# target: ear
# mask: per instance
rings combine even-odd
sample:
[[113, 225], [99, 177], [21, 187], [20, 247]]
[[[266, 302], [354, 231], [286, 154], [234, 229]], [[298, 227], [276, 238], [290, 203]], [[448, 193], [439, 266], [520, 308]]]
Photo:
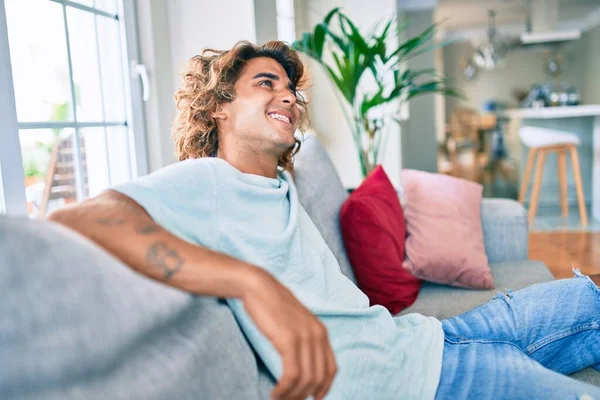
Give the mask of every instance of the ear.
[[212, 112], [211, 115], [212, 118], [219, 119], [223, 120], [227, 118], [227, 115], [222, 106], [218, 106], [216, 110], [217, 111]]

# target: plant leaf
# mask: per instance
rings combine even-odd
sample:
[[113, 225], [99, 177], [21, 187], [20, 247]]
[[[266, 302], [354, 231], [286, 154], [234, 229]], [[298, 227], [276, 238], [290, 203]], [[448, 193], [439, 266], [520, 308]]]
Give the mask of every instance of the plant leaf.
[[404, 60], [410, 59], [415, 57], [421, 54], [427, 53], [436, 49], [441, 48], [458, 41], [458, 39], [451, 39], [443, 41], [434, 43], [426, 47], [420, 48], [421, 49], [416, 49], [413, 51], [409, 53], [404, 56]]
[[394, 18], [390, 18], [387, 22], [381, 34], [375, 38], [376, 42], [377, 42], [376, 47], [376, 52], [379, 57], [383, 60], [386, 58], [386, 42], [390, 27], [394, 20]]
[[329, 25], [330, 21], [334, 15], [338, 13], [341, 7], [337, 7], [333, 9], [325, 16], [324, 21], [323, 21], [325, 25]]
[[359, 51], [360, 53], [364, 54], [368, 54], [372, 51], [369, 46], [356, 27], [348, 17], [341, 13], [339, 13], [340, 23], [343, 27], [345, 22], [351, 30], [349, 35], [346, 30], [342, 29], [344, 33], [350, 40]]
[[[347, 67], [347, 63], [342, 61], [337, 53], [332, 53], [335, 63], [338, 69], [339, 75], [335, 73], [331, 67], [326, 66], [331, 76], [337, 77], [334, 80], [336, 84], [342, 93], [345, 99], [352, 105], [354, 100], [355, 89], [352, 88], [352, 84], [351, 73]], [[345, 57], [344, 60], [348, 60]]]
[[337, 46], [344, 54], [348, 54], [348, 46], [341, 37], [340, 37], [334, 33], [333, 33], [329, 27], [325, 25], [324, 28], [326, 34]]
[[385, 103], [387, 102], [386, 98], [383, 95], [383, 86], [371, 97], [365, 95], [360, 105], [360, 109], [361, 117], [365, 118], [367, 114], [370, 109]]
[[317, 24], [314, 30], [312, 37], [314, 52], [316, 56], [319, 60], [322, 58], [322, 54], [325, 41], [325, 35], [326, 31], [323, 24]]
[[408, 100], [418, 95], [429, 93], [437, 93], [445, 95], [459, 97], [463, 97], [463, 95], [458, 91], [454, 89], [447, 86], [446, 81], [442, 80], [436, 80], [432, 81], [429, 81], [419, 85], [415, 85], [411, 86], [408, 94], [407, 99]]
[[391, 58], [398, 56], [401, 60], [404, 56], [417, 49], [422, 45], [431, 39], [432, 39], [437, 29], [438, 24], [434, 23], [424, 31], [420, 34], [409, 39], [403, 43], [387, 57], [385, 61], [387, 63]]

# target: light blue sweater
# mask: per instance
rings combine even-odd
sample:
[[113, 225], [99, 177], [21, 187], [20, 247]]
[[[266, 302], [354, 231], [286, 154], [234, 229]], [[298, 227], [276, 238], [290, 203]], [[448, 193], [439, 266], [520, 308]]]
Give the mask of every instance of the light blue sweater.
[[[437, 319], [416, 314], [393, 318], [385, 308], [380, 306], [369, 307], [369, 299], [340, 271], [339, 264], [299, 202], [294, 184], [288, 172], [280, 172], [278, 179], [243, 173], [218, 157], [182, 161], [137, 180], [112, 188], [134, 199], [145, 208], [156, 222], [182, 239], [220, 251], [266, 269], [295, 294], [327, 327], [338, 365], [338, 373], [327, 399], [434, 399], [440, 375], [443, 349], [443, 331]], [[227, 299], [228, 303], [242, 329], [255, 350], [275, 377], [282, 377], [282, 366], [280, 356], [251, 320], [238, 299]]]

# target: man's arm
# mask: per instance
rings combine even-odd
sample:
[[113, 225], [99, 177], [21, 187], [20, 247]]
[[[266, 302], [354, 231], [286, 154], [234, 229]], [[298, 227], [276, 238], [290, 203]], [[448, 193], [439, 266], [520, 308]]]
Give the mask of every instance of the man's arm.
[[248, 286], [257, 283], [257, 275], [261, 274], [261, 269], [216, 251], [192, 244], [175, 236], [154, 222], [144, 208], [127, 196], [114, 191], [107, 191], [97, 197], [76, 205], [57, 210], [50, 215], [48, 219], [66, 226], [89, 238], [135, 270], [150, 277], [195, 294], [228, 298], [241, 298]]
[[154, 222], [144, 208], [127, 196], [114, 191], [108, 191], [95, 198], [53, 212], [48, 219], [66, 226], [84, 235], [134, 269], [145, 275], [191, 293], [209, 296], [241, 299], [247, 312], [259, 329], [282, 356], [283, 373], [272, 395], [282, 399], [302, 399], [312, 396], [317, 400], [322, 399], [329, 390], [338, 369], [325, 326], [296, 299], [294, 295], [263, 269], [210, 249], [192, 244], [175, 236]]

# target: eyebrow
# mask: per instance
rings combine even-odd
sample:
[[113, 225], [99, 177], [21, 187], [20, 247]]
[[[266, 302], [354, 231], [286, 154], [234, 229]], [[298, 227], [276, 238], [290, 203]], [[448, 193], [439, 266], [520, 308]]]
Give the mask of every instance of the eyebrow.
[[[257, 74], [251, 79], [257, 79], [263, 77], [275, 80], [275, 81], [279, 81], [280, 79], [278, 75], [272, 73], [266, 72], [261, 72]], [[295, 92], [295, 88], [291, 82], [288, 85], [288, 89], [289, 89], [294, 92]]]

